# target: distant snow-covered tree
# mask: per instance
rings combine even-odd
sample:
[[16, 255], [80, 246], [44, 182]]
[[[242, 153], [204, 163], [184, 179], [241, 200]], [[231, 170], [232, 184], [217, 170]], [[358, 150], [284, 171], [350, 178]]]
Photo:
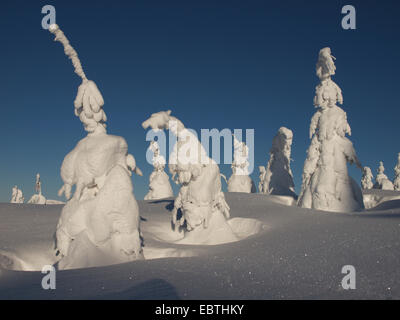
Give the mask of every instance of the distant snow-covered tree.
[[145, 195], [144, 200], [153, 200], [166, 198], [173, 197], [173, 193], [171, 185], [168, 176], [164, 170], [166, 163], [165, 159], [160, 152], [159, 144], [155, 141], [151, 141], [149, 149], [153, 152], [152, 162], [154, 169], [149, 178], [149, 192]]
[[373, 188], [373, 184], [372, 179], [373, 181], [373, 175], [371, 170], [369, 167], [365, 166], [363, 169], [363, 173], [361, 181], [362, 189], [366, 190], [371, 189]]
[[266, 168], [263, 166], [259, 166], [259, 182], [258, 189], [259, 193], [267, 193], [267, 192], [266, 188], [264, 184], [266, 173]]
[[388, 178], [384, 172], [385, 170], [382, 160], [380, 163], [377, 172], [378, 170], [378, 174], [376, 175], [374, 187], [372, 187], [376, 189], [389, 190], [394, 190], [394, 188], [393, 184]]
[[33, 195], [28, 202], [28, 204], [46, 204], [46, 199], [42, 194], [41, 184], [40, 175], [41, 174], [37, 173], [36, 178], [35, 188], [36, 194]]
[[9, 202], [14, 203], [24, 203], [24, 199], [22, 191], [16, 186], [15, 185], [12, 189], [12, 194], [11, 201]]
[[394, 169], [395, 173], [394, 184], [394, 190], [400, 191], [400, 153], [398, 153], [398, 160], [396, 165]]
[[281, 127], [276, 135], [273, 139], [270, 151], [270, 158], [267, 165], [263, 185], [266, 193], [274, 195], [288, 195], [297, 198], [294, 189], [293, 177], [290, 165], [291, 157], [291, 148], [293, 137], [293, 133], [289, 128]]
[[233, 134], [234, 144], [234, 159], [231, 166], [232, 170], [232, 174], [228, 181], [228, 192], [237, 192], [252, 193], [256, 192], [254, 183], [249, 175], [249, 163], [248, 159], [249, 155], [249, 148], [243, 141], [239, 141]]

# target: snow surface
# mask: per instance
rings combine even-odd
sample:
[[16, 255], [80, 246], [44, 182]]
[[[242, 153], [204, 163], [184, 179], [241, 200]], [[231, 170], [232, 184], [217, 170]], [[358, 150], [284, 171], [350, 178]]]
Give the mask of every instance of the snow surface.
[[[41, 288], [42, 273], [5, 270], [15, 263], [18, 267], [18, 257], [27, 266], [36, 264], [36, 268], [51, 261], [51, 254], [54, 250], [52, 237], [62, 206], [51, 206], [0, 204], [0, 260], [3, 268], [0, 272], [0, 299], [241, 299], [400, 299], [399, 241], [400, 219], [400, 200], [381, 203], [380, 208], [357, 213], [332, 213], [279, 204], [272, 200], [275, 196], [261, 194], [227, 193], [226, 198], [231, 208], [231, 224], [241, 241], [218, 245], [185, 245], [174, 242], [180, 235], [171, 233], [170, 216], [174, 200], [138, 201], [142, 219], [142, 229], [145, 240], [144, 252], [148, 259], [104, 267], [57, 271], [57, 290], [45, 290]], [[342, 266], [351, 264], [355, 266], [357, 273], [357, 290], [345, 290], [341, 288]], [[380, 190], [368, 190], [369, 194], [387, 192]], [[259, 222], [263, 226], [257, 229]]]

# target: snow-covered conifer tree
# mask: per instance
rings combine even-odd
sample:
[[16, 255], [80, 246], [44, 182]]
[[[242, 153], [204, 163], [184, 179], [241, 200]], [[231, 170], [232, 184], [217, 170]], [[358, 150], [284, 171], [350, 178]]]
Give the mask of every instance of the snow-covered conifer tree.
[[293, 138], [293, 134], [291, 130], [282, 126], [276, 135], [273, 139], [270, 151], [270, 158], [267, 165], [263, 184], [264, 184], [265, 193], [276, 195], [285, 195], [297, 197], [294, 191], [294, 186], [293, 177], [290, 165], [291, 158], [291, 147]]
[[213, 159], [209, 157], [204, 147], [198, 139], [197, 135], [193, 134], [179, 119], [171, 115], [171, 110], [154, 113], [147, 120], [142, 123], [143, 129], [151, 128], [155, 130], [165, 129], [170, 131], [176, 136], [177, 140], [169, 157], [169, 169], [174, 178], [181, 186], [178, 194], [174, 202], [174, 208], [172, 212], [172, 222], [176, 230], [182, 228], [184, 232], [184, 237], [179, 243], [192, 244], [205, 244], [216, 241], [223, 242], [237, 241], [237, 237], [227, 222], [230, 216], [230, 209], [221, 188], [221, 176], [218, 165]]
[[266, 188], [264, 184], [266, 173], [266, 168], [263, 166], [259, 166], [259, 182], [258, 189], [259, 193], [267, 193], [267, 192]]
[[365, 166], [363, 169], [363, 173], [362, 177], [361, 182], [362, 189], [366, 190], [371, 189], [373, 188], [373, 184], [372, 179], [373, 181], [373, 175], [371, 170], [369, 167]]
[[12, 195], [10, 203], [24, 203], [24, 199], [22, 191], [16, 186], [15, 185], [12, 189]]
[[400, 153], [398, 153], [398, 160], [396, 165], [394, 169], [395, 173], [394, 184], [394, 190], [399, 191], [400, 191]]
[[376, 175], [375, 182], [373, 188], [377, 189], [388, 190], [394, 190], [394, 188], [393, 184], [388, 178], [384, 172], [385, 170], [384, 166], [382, 161], [380, 161], [379, 166], [377, 172], [379, 173]]
[[232, 170], [232, 174], [228, 181], [228, 192], [237, 192], [252, 193], [256, 192], [254, 183], [249, 175], [249, 163], [248, 159], [249, 155], [249, 148], [245, 143], [240, 141], [233, 134], [234, 144], [234, 159], [231, 166]]
[[[56, 247], [60, 258], [59, 269], [77, 268], [131, 261], [143, 257], [141, 244], [139, 224], [140, 220], [138, 206], [134, 196], [131, 178], [131, 171], [141, 174], [132, 155], [128, 154], [128, 147], [124, 138], [107, 134], [105, 123], [107, 119], [103, 110], [104, 100], [97, 86], [94, 82], [87, 79], [77, 54], [63, 33], [57, 25], [51, 25], [49, 31], [55, 35], [55, 40], [63, 44], [65, 53], [72, 61], [75, 71], [82, 80], [74, 103], [75, 109], [75, 114], [81, 121], [87, 134], [64, 159], [61, 169], [61, 174], [64, 184], [59, 192], [60, 197], [63, 193], [69, 200], [62, 210], [56, 232]], [[71, 189], [76, 184], [75, 194], [71, 195]]]
[[151, 141], [149, 149], [153, 152], [152, 164], [154, 169], [150, 176], [149, 181], [149, 192], [145, 195], [144, 200], [153, 200], [171, 197], [173, 197], [173, 193], [171, 185], [168, 176], [164, 170], [166, 163], [165, 159], [160, 152], [159, 144], [155, 141]]
[[320, 50], [316, 69], [316, 73], [320, 80], [320, 84], [316, 88], [316, 93], [314, 99], [314, 104], [317, 110], [311, 120], [310, 129], [310, 135], [311, 143], [307, 153], [303, 171], [301, 192], [297, 204], [302, 207], [331, 211], [354, 211], [364, 208], [361, 190], [357, 183], [348, 175], [347, 162], [354, 163], [361, 169], [361, 165], [357, 157], [352, 142], [345, 136], [351, 134], [351, 130], [347, 120], [347, 115], [337, 104], [343, 104], [343, 99], [341, 89], [330, 77], [335, 74], [336, 69], [330, 48], [324, 48]]
[[35, 188], [36, 194], [34, 194], [28, 202], [30, 204], [46, 204], [46, 199], [42, 194], [41, 184], [40, 175], [41, 174], [37, 173], [36, 178]]

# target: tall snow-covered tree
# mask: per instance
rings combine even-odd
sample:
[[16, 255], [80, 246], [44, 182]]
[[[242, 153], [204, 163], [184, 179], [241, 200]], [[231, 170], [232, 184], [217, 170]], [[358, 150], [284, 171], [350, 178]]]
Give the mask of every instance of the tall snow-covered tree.
[[[97, 86], [94, 82], [87, 79], [77, 54], [60, 28], [56, 25], [51, 25], [49, 31], [55, 35], [55, 40], [62, 43], [65, 53], [71, 60], [76, 72], [82, 80], [74, 102], [75, 114], [81, 121], [87, 134], [64, 159], [61, 169], [61, 176], [64, 183], [59, 192], [60, 197], [63, 193], [69, 201], [63, 208], [56, 230], [56, 246], [60, 260], [58, 265], [60, 269], [78, 268], [132, 261], [143, 257], [140, 235], [140, 221], [138, 205], [134, 196], [131, 175], [131, 171], [141, 174], [132, 155], [128, 154], [128, 146], [124, 138], [107, 134], [105, 123], [107, 119], [103, 110], [104, 100]], [[73, 185], [77, 185], [74, 194], [71, 193]]]
[[347, 163], [355, 163], [361, 170], [361, 166], [352, 143], [345, 135], [351, 135], [350, 126], [347, 121], [347, 114], [337, 104], [343, 104], [343, 98], [341, 88], [330, 78], [335, 74], [336, 68], [330, 48], [324, 48], [320, 50], [316, 68], [316, 73], [320, 80], [315, 92], [314, 105], [317, 109], [311, 120], [310, 129], [310, 135], [311, 143], [308, 149], [302, 176], [302, 186], [298, 201], [298, 205], [302, 207], [330, 211], [353, 211], [363, 209], [363, 199], [360, 187], [348, 174]]

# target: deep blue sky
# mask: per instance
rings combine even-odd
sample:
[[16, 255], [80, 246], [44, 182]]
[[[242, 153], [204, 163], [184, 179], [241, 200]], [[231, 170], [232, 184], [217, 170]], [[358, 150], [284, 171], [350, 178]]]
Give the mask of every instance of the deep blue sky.
[[[313, 98], [318, 79], [315, 75], [315, 65], [320, 47], [330, 46], [336, 59], [337, 73], [333, 80], [343, 89], [344, 105], [352, 131], [352, 140], [362, 163], [371, 167], [375, 174], [379, 159], [384, 161], [387, 175], [391, 178], [400, 147], [399, 139], [400, 7], [397, 1], [221, 1], [212, 0], [192, 1], [153, 0], [123, 1], [71, 1], [3, 1], [0, 13], [0, 38], [2, 42], [0, 53], [0, 102], [1, 106], [0, 145], [0, 201], [9, 201], [14, 183], [23, 190], [26, 200], [33, 194], [35, 173], [41, 172], [44, 196], [55, 199], [62, 182], [58, 172], [63, 158], [85, 134], [79, 119], [73, 115], [73, 103], [80, 80], [73, 72], [71, 63], [64, 54], [61, 44], [53, 42], [53, 36], [41, 27], [42, 5], [53, 4], [57, 11], [57, 21], [80, 56], [86, 75], [97, 83], [105, 99], [109, 133], [124, 136], [145, 176], [133, 178], [136, 197], [141, 200], [147, 191], [148, 177], [152, 169], [145, 159], [147, 144], [141, 123], [153, 112], [169, 108], [188, 127], [198, 130], [202, 128], [255, 128], [255, 152], [256, 166], [266, 164], [272, 139], [280, 125], [293, 129], [292, 167], [297, 191], [300, 187], [302, 170], [309, 141], [308, 135], [310, 119], [314, 111]], [[357, 12], [357, 30], [342, 30], [341, 25], [341, 7], [346, 4], [355, 5]], [[223, 165], [220, 170], [230, 177], [230, 165]], [[362, 174], [351, 168], [351, 173], [358, 182]], [[252, 175], [258, 185], [258, 170]]]

